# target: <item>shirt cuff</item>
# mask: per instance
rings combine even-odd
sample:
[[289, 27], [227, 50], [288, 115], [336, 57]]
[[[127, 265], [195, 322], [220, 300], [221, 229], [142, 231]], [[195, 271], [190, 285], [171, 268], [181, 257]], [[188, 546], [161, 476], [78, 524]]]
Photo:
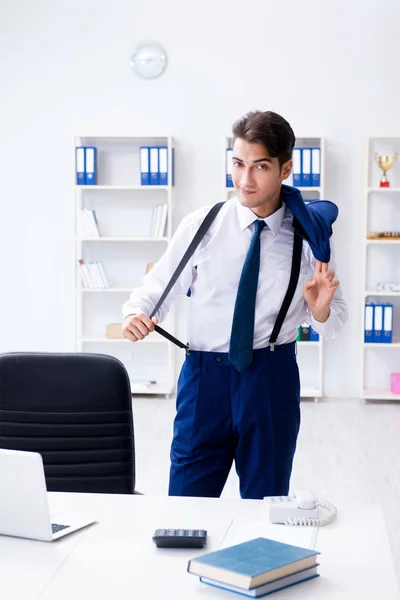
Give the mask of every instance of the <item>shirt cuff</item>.
[[331, 307], [330, 312], [328, 319], [324, 322], [320, 322], [315, 319], [311, 313], [311, 325], [314, 330], [319, 334], [325, 338], [329, 338], [333, 336], [334, 330], [334, 325], [336, 317], [335, 309]]

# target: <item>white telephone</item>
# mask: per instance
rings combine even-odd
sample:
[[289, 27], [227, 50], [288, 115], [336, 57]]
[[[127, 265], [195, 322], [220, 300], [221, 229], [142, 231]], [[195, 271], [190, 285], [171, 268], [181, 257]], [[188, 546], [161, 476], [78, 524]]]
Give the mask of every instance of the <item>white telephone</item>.
[[[282, 523], [293, 526], [324, 526], [331, 522], [335, 519], [337, 512], [337, 508], [327, 501], [317, 499], [309, 489], [295, 490], [292, 496], [278, 496], [264, 497], [269, 513], [269, 518], [272, 523]], [[319, 506], [329, 513], [325, 518], [319, 518]]]

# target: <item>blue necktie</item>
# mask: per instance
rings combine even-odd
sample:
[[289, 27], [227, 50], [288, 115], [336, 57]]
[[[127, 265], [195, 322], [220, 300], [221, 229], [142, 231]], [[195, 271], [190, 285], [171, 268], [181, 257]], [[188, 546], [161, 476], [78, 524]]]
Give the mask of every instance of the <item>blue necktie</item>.
[[250, 245], [242, 271], [235, 304], [231, 334], [230, 340], [229, 359], [239, 372], [243, 371], [252, 363], [256, 296], [258, 283], [260, 260], [260, 235], [262, 230], [266, 224], [264, 220], [257, 220], [254, 224], [254, 230]]

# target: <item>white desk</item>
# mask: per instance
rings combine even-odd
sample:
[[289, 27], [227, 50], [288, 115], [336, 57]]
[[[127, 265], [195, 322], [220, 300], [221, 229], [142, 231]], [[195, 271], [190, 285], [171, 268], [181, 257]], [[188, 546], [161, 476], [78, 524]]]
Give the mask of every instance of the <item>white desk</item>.
[[[144, 597], [148, 600], [216, 600], [233, 599], [239, 596], [201, 584], [198, 578], [186, 572], [187, 560], [196, 555], [199, 550], [157, 549], [152, 541], [153, 530], [163, 527], [204, 528], [210, 532], [206, 552], [218, 549], [233, 519], [243, 521], [267, 521], [266, 509], [262, 501], [218, 499], [178, 498], [140, 496], [65, 494], [49, 494], [52, 513], [96, 513], [99, 523], [52, 543], [40, 542], [0, 536], [0, 574], [1, 596], [5, 600], [78, 600], [82, 599], [109, 600]], [[399, 599], [399, 595], [382, 513], [379, 506], [339, 507], [337, 522], [319, 530], [316, 548], [322, 553], [319, 561], [321, 577], [277, 593], [273, 597], [282, 600], [301, 598], [324, 600]]]

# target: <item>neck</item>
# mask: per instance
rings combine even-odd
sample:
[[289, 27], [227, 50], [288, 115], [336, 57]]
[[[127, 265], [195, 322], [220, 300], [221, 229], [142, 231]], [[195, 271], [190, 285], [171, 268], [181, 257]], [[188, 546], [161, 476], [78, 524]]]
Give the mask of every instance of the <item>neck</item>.
[[279, 186], [279, 189], [275, 192], [273, 196], [269, 198], [261, 205], [257, 207], [251, 209], [254, 214], [258, 217], [264, 219], [270, 216], [276, 212], [282, 206], [281, 193], [281, 186]]

